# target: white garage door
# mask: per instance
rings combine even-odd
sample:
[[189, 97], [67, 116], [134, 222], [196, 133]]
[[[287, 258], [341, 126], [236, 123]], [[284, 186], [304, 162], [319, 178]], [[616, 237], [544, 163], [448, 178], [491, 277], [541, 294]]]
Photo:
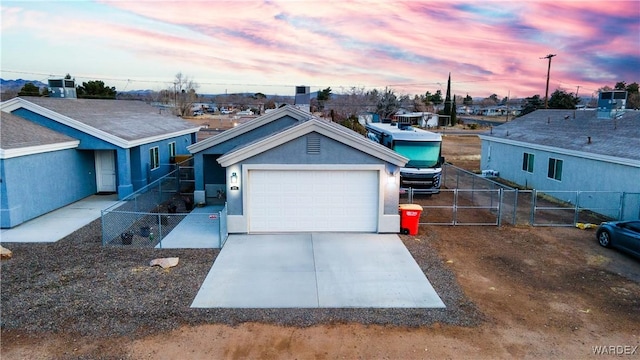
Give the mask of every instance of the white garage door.
[[360, 232], [377, 232], [379, 187], [378, 172], [369, 170], [365, 171], [289, 170], [249, 170], [248, 210], [249, 222], [249, 231], [254, 232], [339, 232], [343, 231]]

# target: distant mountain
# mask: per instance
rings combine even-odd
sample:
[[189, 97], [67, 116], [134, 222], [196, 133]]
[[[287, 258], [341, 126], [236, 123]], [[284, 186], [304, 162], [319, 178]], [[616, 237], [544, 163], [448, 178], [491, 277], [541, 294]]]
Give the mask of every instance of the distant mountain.
[[48, 85], [40, 81], [34, 80], [26, 80], [22, 79], [12, 80], [8, 80], [0, 79], [0, 90], [3, 92], [14, 90], [12, 91], [20, 91], [25, 84], [30, 83], [40, 88], [48, 87]]

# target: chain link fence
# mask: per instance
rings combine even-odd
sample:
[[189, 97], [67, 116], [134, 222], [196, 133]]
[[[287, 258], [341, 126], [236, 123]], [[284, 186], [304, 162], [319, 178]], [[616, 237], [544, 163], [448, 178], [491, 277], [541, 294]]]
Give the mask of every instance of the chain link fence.
[[[104, 246], [124, 246], [155, 247], [159, 245], [166, 235], [182, 222], [194, 207], [192, 194], [184, 193], [184, 183], [181, 179], [183, 170], [176, 166], [176, 170], [170, 172], [166, 175], [135, 192], [111, 207], [103, 210], [101, 215], [102, 225], [102, 242]], [[216, 219], [218, 223], [217, 229], [223, 229], [226, 233], [226, 216], [219, 215]], [[225, 226], [220, 225], [221, 217], [225, 217]]]
[[604, 221], [640, 218], [640, 193], [596, 191], [555, 191], [521, 190], [475, 174], [451, 165], [445, 165], [443, 172], [443, 187], [439, 194], [431, 195], [421, 194], [410, 189], [400, 197], [400, 203], [413, 203], [421, 205], [424, 209], [419, 223], [433, 225], [488, 225], [499, 226], [503, 224], [545, 226], [574, 226], [578, 223], [590, 223], [597, 224]]

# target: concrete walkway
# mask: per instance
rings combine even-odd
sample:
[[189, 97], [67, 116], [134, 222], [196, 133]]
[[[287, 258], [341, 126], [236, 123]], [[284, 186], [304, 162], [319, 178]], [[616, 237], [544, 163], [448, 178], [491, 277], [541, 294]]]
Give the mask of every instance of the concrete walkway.
[[155, 248], [220, 248], [220, 238], [219, 225], [220, 219], [219, 212], [223, 209], [224, 205], [209, 205], [207, 206], [194, 208], [169, 234], [167, 234]]
[[195, 308], [435, 308], [441, 308], [445, 306], [413, 258], [397, 235], [386, 234], [314, 233], [310, 234], [246, 235], [230, 235], [224, 247], [214, 263], [191, 306]]
[[2, 229], [0, 232], [0, 243], [4, 243], [21, 242], [25, 243], [48, 242], [55, 242], [83, 227], [96, 219], [100, 218], [102, 210], [117, 203], [117, 195], [93, 195], [81, 200], [28, 221], [10, 229]]

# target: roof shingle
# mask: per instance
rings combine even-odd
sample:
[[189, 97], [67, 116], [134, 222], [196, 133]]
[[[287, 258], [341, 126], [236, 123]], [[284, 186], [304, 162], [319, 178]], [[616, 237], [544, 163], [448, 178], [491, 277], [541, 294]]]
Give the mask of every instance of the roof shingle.
[[70, 137], [34, 123], [9, 113], [2, 111], [0, 114], [0, 148], [5, 150], [63, 143], [76, 140]]
[[640, 160], [640, 111], [626, 111], [615, 119], [598, 119], [596, 111], [584, 110], [557, 110], [538, 110], [501, 125], [481, 134], [483, 137], [500, 139], [595, 154], [636, 160]]
[[119, 100], [77, 99], [66, 99], [39, 97], [32, 97], [25, 100], [94, 128], [128, 141], [138, 140], [193, 129], [193, 133], [199, 130], [193, 124], [173, 115], [167, 110], [161, 110], [141, 101]]

